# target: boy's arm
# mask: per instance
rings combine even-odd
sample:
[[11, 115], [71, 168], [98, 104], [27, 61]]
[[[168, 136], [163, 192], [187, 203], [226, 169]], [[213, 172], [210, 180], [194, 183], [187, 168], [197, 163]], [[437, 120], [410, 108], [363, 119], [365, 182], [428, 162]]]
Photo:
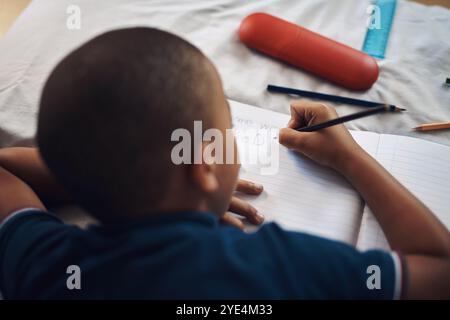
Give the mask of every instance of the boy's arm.
[[56, 180], [42, 160], [39, 154], [38, 149], [34, 148], [16, 147], [18, 148], [8, 148], [0, 149], [0, 167], [2, 167], [27, 184], [47, 206], [56, 205], [68, 204], [71, 200], [60, 184]]
[[392, 249], [406, 255], [410, 280], [407, 294], [409, 298], [418, 298], [424, 295], [431, 298], [443, 296], [450, 297], [450, 235], [448, 231], [426, 206], [417, 199], [385, 170], [379, 163], [375, 161], [366, 152], [360, 152], [341, 165], [339, 170], [354, 186], [360, 193], [374, 214], [383, 230]]
[[429, 209], [418, 200], [357, 144], [342, 124], [316, 132], [297, 133], [293, 128], [320, 122], [336, 117], [336, 111], [322, 104], [305, 101], [292, 103], [291, 110], [292, 117], [288, 127], [280, 131], [280, 142], [287, 147], [295, 149], [319, 163], [333, 168], [345, 176], [348, 181], [357, 189], [371, 209], [383, 230], [392, 249], [401, 253], [405, 258], [408, 268], [407, 298], [431, 298], [450, 297], [450, 234]]
[[[15, 148], [8, 148], [0, 149], [0, 166], [16, 177], [32, 189], [46, 206], [58, 205], [62, 205], [71, 203], [71, 199], [51, 173], [41, 158], [37, 148], [32, 148], [19, 147]], [[248, 219], [250, 223], [259, 224], [263, 223], [263, 217], [258, 214], [257, 210], [246, 202], [234, 197], [231, 200], [229, 210]], [[257, 195], [262, 192], [263, 187], [245, 180], [239, 180], [236, 190], [248, 194]], [[225, 214], [222, 218], [222, 222], [233, 225], [239, 228], [244, 228], [244, 224], [241, 220], [229, 214]]]
[[11, 214], [19, 210], [27, 208], [33, 208], [45, 210], [45, 207], [33, 190], [24, 182], [0, 166], [0, 224]]

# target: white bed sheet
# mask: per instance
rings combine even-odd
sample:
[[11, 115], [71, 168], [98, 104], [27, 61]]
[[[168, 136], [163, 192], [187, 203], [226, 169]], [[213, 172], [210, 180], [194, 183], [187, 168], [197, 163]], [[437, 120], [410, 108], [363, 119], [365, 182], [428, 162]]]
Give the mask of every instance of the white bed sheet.
[[[348, 128], [421, 137], [443, 144], [450, 145], [450, 130], [423, 134], [410, 129], [420, 123], [450, 120], [450, 89], [443, 85], [445, 78], [450, 75], [450, 10], [439, 7], [429, 7], [403, 0], [399, 1], [385, 60], [380, 61], [380, 77], [374, 86], [366, 92], [352, 92], [324, 81], [287, 65], [253, 52], [239, 42], [236, 33], [240, 22], [247, 14], [257, 11], [267, 12], [294, 22], [356, 48], [361, 49], [366, 30], [367, 8], [371, 0], [273, 0], [251, 1], [227, 0], [208, 1], [80, 0], [34, 0], [0, 42], [0, 147], [34, 136], [36, 125], [36, 115], [40, 93], [47, 76], [57, 62], [71, 50], [92, 37], [107, 30], [128, 26], [153, 26], [173, 32], [186, 38], [202, 49], [215, 63], [222, 77], [227, 97], [241, 102], [288, 113], [290, 97], [266, 93], [265, 88], [269, 83], [374, 100], [384, 101], [406, 107], [409, 111], [402, 115], [380, 115], [348, 123]], [[68, 5], [78, 5], [81, 10], [81, 30], [70, 30], [66, 29], [67, 9]], [[360, 110], [355, 107], [337, 106], [338, 113], [343, 114]]]

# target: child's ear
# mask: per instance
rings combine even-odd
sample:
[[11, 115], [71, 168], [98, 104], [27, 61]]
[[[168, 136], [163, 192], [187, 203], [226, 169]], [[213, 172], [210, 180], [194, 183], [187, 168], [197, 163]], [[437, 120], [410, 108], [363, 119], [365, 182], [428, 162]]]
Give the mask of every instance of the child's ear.
[[213, 164], [208, 164], [204, 162], [200, 164], [194, 164], [190, 166], [190, 175], [193, 183], [200, 189], [204, 192], [209, 194], [213, 193], [217, 191], [219, 187], [219, 183], [218, 178], [215, 170], [216, 166]]

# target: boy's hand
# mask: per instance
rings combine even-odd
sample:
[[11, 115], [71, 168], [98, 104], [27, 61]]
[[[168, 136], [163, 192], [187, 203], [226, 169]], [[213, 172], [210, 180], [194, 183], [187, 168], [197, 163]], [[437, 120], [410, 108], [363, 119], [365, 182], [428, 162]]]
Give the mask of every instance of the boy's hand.
[[338, 117], [334, 109], [324, 104], [305, 100], [296, 101], [291, 104], [291, 118], [286, 128], [280, 129], [279, 140], [281, 144], [291, 149], [298, 151], [318, 163], [332, 168], [338, 171], [342, 171], [342, 165], [354, 155], [363, 151], [355, 141], [343, 124], [334, 126], [314, 132], [299, 132], [294, 129], [319, 123]]
[[[261, 224], [264, 220], [264, 217], [258, 213], [256, 209], [248, 203], [234, 196], [233, 196], [230, 203], [229, 211], [242, 216], [248, 219], [250, 223], [257, 225]], [[243, 193], [253, 195], [259, 195], [263, 190], [263, 186], [256, 184], [252, 182], [240, 179], [235, 190]], [[244, 223], [238, 218], [227, 212], [221, 217], [221, 222], [235, 226], [240, 229], [244, 229]]]

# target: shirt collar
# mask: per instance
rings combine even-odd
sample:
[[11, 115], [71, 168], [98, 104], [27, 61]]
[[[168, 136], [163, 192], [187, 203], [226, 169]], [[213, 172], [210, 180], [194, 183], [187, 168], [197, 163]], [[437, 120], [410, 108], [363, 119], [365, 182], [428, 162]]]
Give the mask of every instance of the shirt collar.
[[137, 220], [133, 220], [128, 222], [119, 223], [108, 225], [100, 225], [90, 227], [93, 229], [114, 229], [116, 230], [124, 228], [130, 228], [144, 226], [153, 226], [169, 224], [176, 224], [189, 222], [191, 223], [200, 224], [205, 226], [211, 228], [215, 227], [219, 225], [219, 217], [215, 214], [210, 212], [190, 211], [180, 211], [178, 212], [169, 212], [155, 213], [143, 218]]

